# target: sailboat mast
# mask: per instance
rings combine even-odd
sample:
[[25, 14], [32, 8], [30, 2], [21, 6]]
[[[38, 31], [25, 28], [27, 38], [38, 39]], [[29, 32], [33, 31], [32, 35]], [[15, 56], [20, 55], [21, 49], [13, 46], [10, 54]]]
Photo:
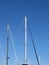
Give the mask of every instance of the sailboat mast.
[[25, 15], [25, 64], [29, 63], [28, 62], [28, 60], [27, 55], [28, 57], [27, 51], [28, 53], [27, 48], [27, 17]]
[[9, 37], [9, 25], [7, 25], [7, 44], [6, 48], [7, 46], [6, 51], [6, 65], [8, 65], [8, 49]]
[[21, 65], [28, 65], [28, 54], [27, 43], [27, 17], [25, 15], [25, 60], [24, 64]]

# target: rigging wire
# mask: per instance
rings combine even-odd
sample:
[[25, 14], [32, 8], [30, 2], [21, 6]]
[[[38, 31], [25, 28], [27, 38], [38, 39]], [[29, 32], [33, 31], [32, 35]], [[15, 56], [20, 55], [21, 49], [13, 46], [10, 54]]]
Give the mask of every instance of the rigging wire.
[[15, 47], [12, 35], [11, 30], [10, 31], [10, 36], [12, 41], [12, 45], [14, 50], [15, 57], [18, 64], [18, 60]]
[[35, 46], [32, 35], [29, 23], [28, 24], [28, 28], [30, 35], [32, 42], [35, 54], [38, 65], [40, 65], [37, 53]]
[[14, 51], [16, 61], [18, 64], [18, 60], [15, 47], [13, 38], [12, 33], [10, 29], [10, 26], [9, 29], [9, 33], [11, 38], [12, 44]]

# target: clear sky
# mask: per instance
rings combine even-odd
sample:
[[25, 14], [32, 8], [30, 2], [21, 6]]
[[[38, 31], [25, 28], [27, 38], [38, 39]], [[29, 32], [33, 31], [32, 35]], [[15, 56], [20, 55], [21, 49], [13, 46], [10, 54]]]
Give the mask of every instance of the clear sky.
[[[16, 50], [17, 55], [19, 62], [20, 63], [24, 63], [24, 17], [27, 16], [28, 20], [29, 23], [31, 28], [32, 34], [34, 41], [35, 45], [38, 55], [40, 58], [40, 64], [43, 65], [49, 65], [49, 0], [0, 0], [0, 65], [6, 65], [6, 47], [7, 37], [7, 33], [6, 29], [7, 23], [9, 20], [10, 27], [12, 34], [14, 42], [14, 43]], [[28, 30], [28, 57], [29, 65], [37, 65], [37, 63], [34, 51], [30, 37], [29, 32]], [[9, 61], [9, 65], [16, 65], [15, 57], [14, 52], [12, 45], [11, 39], [10, 38], [9, 45], [9, 57], [10, 57]]]

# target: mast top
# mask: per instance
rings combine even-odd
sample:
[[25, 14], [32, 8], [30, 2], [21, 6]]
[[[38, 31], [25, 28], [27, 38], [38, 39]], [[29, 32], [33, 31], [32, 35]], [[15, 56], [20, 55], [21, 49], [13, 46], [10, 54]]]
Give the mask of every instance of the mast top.
[[7, 25], [7, 30], [8, 32], [10, 27], [8, 23]]

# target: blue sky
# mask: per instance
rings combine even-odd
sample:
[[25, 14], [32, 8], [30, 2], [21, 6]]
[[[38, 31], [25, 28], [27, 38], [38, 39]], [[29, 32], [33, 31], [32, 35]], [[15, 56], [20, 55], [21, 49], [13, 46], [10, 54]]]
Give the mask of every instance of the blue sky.
[[[36, 48], [38, 55], [40, 58], [40, 64], [43, 65], [49, 65], [49, 0], [20, 0], [22, 1], [18, 0], [0, 0], [0, 65], [3, 65], [4, 62], [4, 65], [6, 64], [6, 43], [7, 39], [6, 41], [7, 36], [6, 25], [7, 27], [7, 22], [9, 22], [11, 31], [12, 33], [13, 38], [15, 47], [16, 49], [17, 56], [19, 61], [19, 63], [23, 63], [24, 61], [24, 17], [27, 16], [28, 20], [29, 23], [31, 28], [32, 34]], [[28, 59], [30, 63], [28, 64], [33, 65], [37, 65], [37, 63], [34, 51], [30, 37], [29, 32], [28, 30]], [[11, 39], [10, 38], [9, 45], [9, 55], [10, 59], [9, 60], [9, 65], [16, 65], [15, 57], [14, 52], [12, 45]]]

